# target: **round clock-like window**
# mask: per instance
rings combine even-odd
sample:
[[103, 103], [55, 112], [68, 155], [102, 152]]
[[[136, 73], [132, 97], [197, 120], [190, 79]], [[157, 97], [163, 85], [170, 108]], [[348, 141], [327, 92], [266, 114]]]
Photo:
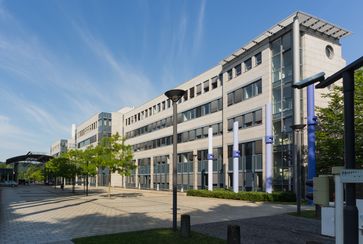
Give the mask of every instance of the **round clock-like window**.
[[325, 49], [326, 56], [330, 59], [332, 59], [334, 56], [334, 50], [332, 46], [331, 45], [327, 45]]

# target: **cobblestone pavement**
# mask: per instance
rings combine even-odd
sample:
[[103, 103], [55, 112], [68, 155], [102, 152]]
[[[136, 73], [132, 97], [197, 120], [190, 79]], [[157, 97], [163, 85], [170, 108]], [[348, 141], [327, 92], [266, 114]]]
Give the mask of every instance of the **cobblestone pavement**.
[[[83, 196], [83, 188], [78, 188], [76, 194], [71, 194], [69, 187], [62, 191], [49, 186], [42, 186], [33, 185], [29, 186], [20, 186], [13, 188], [0, 188], [1, 199], [0, 212], [0, 243], [70, 243], [69, 240], [78, 237], [139, 230], [144, 229], [167, 227], [171, 226], [172, 209], [171, 192], [153, 191], [146, 191], [130, 189], [112, 189], [112, 198], [108, 198], [104, 188], [91, 189], [90, 196]], [[257, 203], [219, 199], [211, 199], [195, 197], [188, 197], [183, 194], [178, 194], [178, 214], [190, 214], [192, 225], [281, 214], [295, 210], [295, 206], [264, 203]]]
[[284, 215], [278, 215], [254, 218], [213, 223], [201, 224], [192, 226], [192, 230], [212, 236], [224, 239], [227, 239], [227, 226], [231, 224], [240, 226], [241, 239], [241, 243], [246, 244], [267, 244], [265, 243], [274, 244], [304, 244], [308, 241], [316, 241], [316, 243], [329, 244], [335, 244], [334, 238], [326, 237], [319, 234], [321, 229], [319, 220], [310, 219], [282, 214]]

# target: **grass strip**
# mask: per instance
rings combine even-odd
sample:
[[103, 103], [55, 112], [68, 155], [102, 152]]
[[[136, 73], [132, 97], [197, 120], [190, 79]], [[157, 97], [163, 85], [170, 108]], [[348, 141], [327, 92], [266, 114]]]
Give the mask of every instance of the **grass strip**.
[[202, 244], [213, 244], [226, 243], [226, 241], [218, 238], [212, 237], [199, 233], [195, 232], [191, 232], [191, 236], [188, 238], [184, 238], [180, 236], [180, 232], [175, 232], [171, 229], [153, 229], [149, 230], [112, 234], [96, 236], [86, 237], [73, 239], [72, 241], [77, 244], [81, 244], [88, 243], [90, 244], [95, 243], [100, 244], [105, 243], [109, 244], [116, 243], [133, 243], [137, 244], [158, 243], [180, 243], [185, 244], [189, 243]]

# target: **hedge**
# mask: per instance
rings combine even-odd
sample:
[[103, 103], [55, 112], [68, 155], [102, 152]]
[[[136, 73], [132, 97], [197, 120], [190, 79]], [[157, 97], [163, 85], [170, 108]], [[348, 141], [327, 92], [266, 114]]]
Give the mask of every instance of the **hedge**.
[[187, 190], [187, 196], [209, 197], [212, 198], [232, 199], [236, 200], [257, 201], [280, 202], [295, 202], [296, 200], [295, 193], [291, 192], [275, 192], [271, 193], [261, 192], [241, 192], [235, 193], [231, 191], [223, 189], [216, 189], [212, 191], [204, 190]]

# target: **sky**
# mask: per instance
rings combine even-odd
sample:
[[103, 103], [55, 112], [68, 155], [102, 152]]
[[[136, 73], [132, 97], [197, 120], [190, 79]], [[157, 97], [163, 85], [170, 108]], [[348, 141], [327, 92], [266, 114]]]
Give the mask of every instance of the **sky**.
[[30, 151], [48, 153], [52, 143], [62, 138], [66, 139], [70, 137], [72, 123], [79, 124], [98, 112], [109, 112], [116, 111], [125, 106], [137, 106], [190, 79], [216, 65], [224, 58], [278, 22], [299, 10], [323, 19], [351, 31], [353, 34], [341, 40], [344, 58], [349, 63], [363, 55], [363, 29], [361, 13], [363, 1], [312, 1], [275, 0], [271, 1], [204, 0], [121, 0], [65, 0], [61, 1], [53, 0], [0, 0], [0, 161], [4, 161], [8, 158], [26, 153]]

